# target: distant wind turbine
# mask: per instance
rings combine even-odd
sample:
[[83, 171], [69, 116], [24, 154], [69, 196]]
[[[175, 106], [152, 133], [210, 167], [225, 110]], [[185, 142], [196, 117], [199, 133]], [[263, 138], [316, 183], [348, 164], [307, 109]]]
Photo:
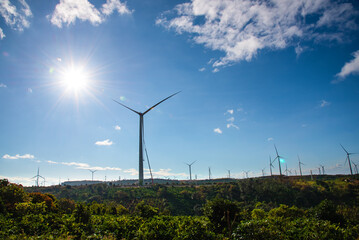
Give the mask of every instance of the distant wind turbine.
[[299, 155], [296, 156], [298, 156], [299, 166], [300, 174], [302, 177], [302, 172], [301, 165], [305, 165], [300, 161]]
[[246, 175], [246, 178], [248, 178], [248, 173], [251, 171], [244, 171]]
[[197, 161], [193, 161], [191, 164], [185, 163], [189, 166], [190, 180], [192, 180], [191, 170], [191, 166]]
[[270, 159], [269, 163], [270, 161], [270, 174], [272, 177], [272, 168], [274, 168], [273, 163], [275, 160], [275, 158], [272, 163], [271, 156], [269, 156], [269, 161]]
[[45, 182], [45, 178], [40, 175], [39, 174], [39, 169], [38, 167], [37, 175], [36, 175], [33, 177], [31, 178], [36, 178], [36, 186], [39, 187], [39, 178], [42, 178]]
[[273, 160], [279, 159], [278, 160], [280, 175], [281, 176], [282, 175], [281, 166], [281, 160], [280, 162], [281, 158], [284, 158], [278, 154], [278, 149], [277, 151], [276, 145], [274, 145], [276, 152], [277, 157]]
[[146, 110], [145, 112], [140, 112], [136, 111], [121, 103], [115, 100], [112, 100], [119, 104], [133, 112], [139, 115], [140, 119], [139, 124], [140, 125], [139, 128], [139, 185], [142, 186], [143, 184], [144, 179], [143, 166], [143, 160], [144, 162], [143, 155], [143, 145], [144, 125], [144, 115], [150, 111], [163, 102], [170, 98], [179, 93], [180, 92], [177, 92], [162, 100]]
[[350, 153], [340, 144], [344, 151], [345, 151], [347, 155], [346, 162], [347, 160], [350, 168], [350, 172], [352, 176], [353, 175], [352, 168], [351, 164], [350, 155], [355, 154], [357, 153]]
[[228, 178], [231, 178], [230, 171], [232, 171], [227, 169], [228, 173]]
[[209, 180], [211, 180], [211, 168], [210, 167], [208, 168], [209, 172]]
[[263, 168], [262, 171], [262, 175], [264, 178], [265, 173], [264, 172], [265, 168]]
[[288, 172], [289, 172], [287, 168], [287, 164], [285, 165], [286, 167], [285, 172], [288, 177]]
[[318, 167], [319, 173], [320, 176], [321, 174], [321, 169], [322, 168]]
[[325, 174], [325, 170], [323, 165], [320, 165], [320, 166], [322, 169], [322, 174], [324, 175]]
[[356, 174], [358, 174], [358, 171], [357, 164], [353, 162], [353, 164], [355, 168], [356, 172], [355, 170]]
[[94, 174], [97, 170], [90, 170], [89, 168], [89, 170], [92, 174], [92, 180], [93, 182]]

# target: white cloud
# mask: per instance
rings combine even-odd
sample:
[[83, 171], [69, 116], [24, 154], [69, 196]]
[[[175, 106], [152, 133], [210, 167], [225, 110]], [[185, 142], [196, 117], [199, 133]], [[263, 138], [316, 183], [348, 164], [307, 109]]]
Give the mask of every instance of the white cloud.
[[6, 88], [8, 86], [2, 83], [0, 83], [0, 88]]
[[29, 93], [33, 93], [33, 92], [32, 88], [28, 88], [27, 91]]
[[359, 74], [359, 50], [353, 53], [354, 59], [349, 62], [348, 62], [343, 66], [341, 70], [336, 76], [340, 78], [341, 78], [341, 80], [351, 74]]
[[271, 137], [270, 137], [266, 139], [268, 140], [266, 141], [273, 141], [275, 139]]
[[61, 28], [63, 24], [71, 25], [75, 23], [76, 19], [83, 21], [89, 21], [92, 25], [97, 25], [101, 23], [105, 20], [105, 16], [109, 15], [115, 11], [121, 14], [130, 14], [131, 12], [126, 6], [126, 4], [122, 3], [118, 0], [108, 0], [102, 7], [101, 12], [93, 5], [87, 0], [60, 0], [60, 4], [57, 4], [55, 10], [51, 16], [49, 16], [51, 23]]
[[215, 128], [214, 131], [215, 133], [222, 134], [222, 130], [219, 128]]
[[[241, 0], [193, 0], [189, 2], [176, 5], [173, 11], [164, 13], [161, 17], [157, 19], [156, 23], [170, 29], [174, 29], [178, 34], [189, 33], [194, 42], [201, 44], [210, 49], [222, 51], [226, 55], [211, 63], [217, 72], [218, 67], [245, 60], [249, 61], [258, 54], [260, 50], [265, 49], [276, 50], [312, 41], [319, 43], [323, 41], [341, 41], [345, 33], [356, 28], [355, 17], [358, 13], [354, 9], [352, 4], [328, 0], [273, 0], [263, 1]], [[301, 53], [304, 48], [297, 48], [297, 54]]]
[[240, 128], [236, 125], [232, 123], [229, 123], [226, 125], [228, 129], [229, 128], [232, 127], [237, 129], [238, 131], [239, 129]]
[[320, 108], [321, 106], [322, 108], [330, 105], [332, 103], [325, 101], [327, 100], [321, 100], [320, 104]]
[[47, 161], [48, 163], [53, 164], [59, 164], [67, 166], [74, 166], [78, 169], [93, 170], [102, 171], [107, 170], [114, 171], [118, 171], [122, 170], [121, 168], [113, 167], [108, 167], [90, 166], [90, 165], [86, 163], [74, 162], [61, 162]]
[[102, 9], [103, 10], [101, 10], [103, 14], [108, 15], [112, 14], [113, 12], [117, 10], [118, 13], [121, 14], [128, 14], [133, 13], [127, 7], [125, 3], [122, 3], [118, 0], [107, 0], [105, 4], [103, 4]]
[[95, 167], [81, 168], [84, 169], [92, 170], [103, 171], [107, 170], [114, 171], [119, 171], [123, 170], [121, 168], [113, 167], [105, 167], [93, 166]]
[[121, 127], [117, 125], [113, 128], [115, 128], [115, 130], [121, 130]]
[[102, 146], [110, 146], [114, 143], [108, 139], [107, 139], [103, 141], [99, 141], [95, 142], [95, 145]]
[[0, 27], [0, 38], [1, 40], [7, 36], [4, 34], [2, 29]]
[[12, 160], [17, 159], [33, 159], [35, 158], [34, 155], [28, 154], [21, 155], [17, 154], [15, 156], [11, 156], [7, 154], [6, 154], [1, 158], [6, 159], [14, 159]]
[[[189, 176], [185, 173], [176, 173], [170, 172], [173, 170], [171, 169], [161, 169], [158, 171], [152, 171], [153, 177], [156, 178], [161, 178], [173, 176], [180, 176], [184, 177]], [[148, 174], [150, 174], [148, 169], [147, 168], [145, 174], [149, 176]]]
[[61, 28], [63, 23], [67, 23], [69, 25], [75, 22], [77, 18], [83, 21], [90, 21], [92, 24], [97, 25], [103, 21], [100, 12], [87, 0], [60, 0], [60, 4], [57, 4], [54, 12], [51, 18], [51, 23]]
[[234, 112], [234, 110], [233, 109], [229, 109], [229, 111], [228, 109], [226, 113], [233, 114]]
[[90, 165], [86, 163], [70, 162], [61, 162], [60, 164], [68, 166], [74, 166], [78, 168], [85, 169], [89, 168], [90, 166]]
[[130, 169], [124, 170], [125, 173], [130, 173], [130, 175], [134, 176], [139, 174], [139, 173], [136, 169], [132, 168]]
[[[14, 30], [23, 31], [24, 28], [28, 28], [30, 25], [29, 18], [33, 17], [32, 16], [32, 13], [29, 6], [28, 5], [25, 0], [20, 0], [16, 2], [18, 6], [13, 5], [10, 1], [11, 0], [1, 0], [0, 3], [0, 14], [4, 19], [6, 24]], [[0, 34], [1, 38], [5, 37], [1, 29]]]
[[227, 121], [232, 122], [234, 122], [235, 118], [233, 117], [231, 117], [227, 119]]
[[203, 67], [198, 70], [201, 72], [202, 72], [206, 70], [207, 69]]

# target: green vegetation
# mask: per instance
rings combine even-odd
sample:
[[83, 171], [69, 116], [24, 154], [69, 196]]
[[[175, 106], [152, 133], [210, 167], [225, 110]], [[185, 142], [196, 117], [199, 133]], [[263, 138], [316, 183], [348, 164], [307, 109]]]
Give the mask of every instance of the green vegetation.
[[41, 188], [24, 188], [19, 185], [9, 183], [6, 179], [0, 180], [0, 239], [168, 239], [186, 239], [190, 240], [201, 239], [359, 239], [359, 181], [349, 177], [341, 177], [311, 181], [298, 178], [284, 178], [264, 178], [240, 180], [230, 183], [220, 183], [204, 185], [181, 185], [173, 186], [157, 185], [150, 187], [122, 187], [103, 184], [76, 187], [60, 186]]

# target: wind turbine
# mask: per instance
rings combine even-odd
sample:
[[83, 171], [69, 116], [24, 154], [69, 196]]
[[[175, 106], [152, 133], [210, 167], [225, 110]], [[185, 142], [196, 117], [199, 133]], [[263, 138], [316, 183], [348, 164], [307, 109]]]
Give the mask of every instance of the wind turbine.
[[318, 167], [319, 173], [320, 176], [321, 174], [321, 169], [322, 168]]
[[279, 155], [277, 150], [276, 145], [274, 145], [276, 152], [277, 156], [274, 160], [278, 159], [279, 169], [280, 173], [280, 177], [282, 174], [280, 161], [281, 157], [282, 159], [283, 157]]
[[210, 167], [208, 168], [209, 172], [209, 180], [211, 180], [211, 168]]
[[325, 174], [325, 170], [323, 165], [320, 165], [320, 166], [322, 169], [322, 174], [324, 175]]
[[300, 174], [302, 177], [302, 172], [301, 165], [305, 165], [300, 161], [299, 155], [296, 156], [298, 156], [299, 166]]
[[197, 161], [193, 161], [191, 164], [185, 163], [189, 166], [190, 180], [192, 180], [191, 170], [191, 166]]
[[355, 171], [357, 175], [358, 173], [357, 163], [356, 165], [353, 161], [353, 164], [355, 168], [356, 171]]
[[263, 167], [262, 172], [262, 173], [263, 178], [265, 174], [264, 171], [265, 167], [264, 169]]
[[39, 174], [39, 169], [38, 167], [37, 175], [36, 175], [33, 177], [31, 178], [36, 178], [36, 186], [39, 187], [39, 178], [42, 178], [45, 182], [45, 178], [40, 175]]
[[248, 178], [248, 173], [251, 171], [244, 171], [246, 175], [246, 178]]
[[287, 168], [287, 163], [286, 166], [285, 172], [288, 177], [288, 172], [289, 172]]
[[272, 163], [271, 157], [270, 155], [269, 157], [270, 162], [269, 160], [270, 164], [270, 174], [272, 177], [272, 168], [274, 168], [273, 164], [271, 164], [276, 160], [274, 159]]
[[147, 111], [141, 112], [136, 111], [121, 103], [115, 100], [112, 100], [119, 104], [133, 112], [139, 115], [140, 119], [139, 124], [139, 185], [142, 186], [143, 184], [144, 179], [143, 168], [143, 160], [144, 162], [143, 155], [143, 146], [144, 126], [144, 115], [157, 106], [168, 99], [179, 93], [180, 92], [177, 92], [162, 100], [146, 110]]
[[98, 170], [90, 170], [89, 168], [89, 170], [92, 174], [92, 182], [93, 180], [94, 173]]
[[231, 178], [230, 171], [232, 171], [227, 169], [228, 173], [228, 178]]
[[354, 154], [356, 153], [350, 153], [340, 144], [343, 149], [347, 154], [347, 158], [346, 159], [348, 162], [350, 169], [351, 175], [353, 175], [351, 163], [350, 159], [350, 155]]

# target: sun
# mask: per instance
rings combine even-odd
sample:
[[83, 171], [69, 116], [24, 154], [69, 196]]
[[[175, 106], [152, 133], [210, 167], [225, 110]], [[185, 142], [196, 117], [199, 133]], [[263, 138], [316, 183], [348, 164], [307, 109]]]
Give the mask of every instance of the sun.
[[88, 87], [89, 81], [88, 74], [82, 69], [84, 68], [78, 68], [72, 67], [70, 68], [65, 70], [62, 75], [62, 82], [67, 89], [73, 91], [77, 92], [83, 90], [84, 90]]

